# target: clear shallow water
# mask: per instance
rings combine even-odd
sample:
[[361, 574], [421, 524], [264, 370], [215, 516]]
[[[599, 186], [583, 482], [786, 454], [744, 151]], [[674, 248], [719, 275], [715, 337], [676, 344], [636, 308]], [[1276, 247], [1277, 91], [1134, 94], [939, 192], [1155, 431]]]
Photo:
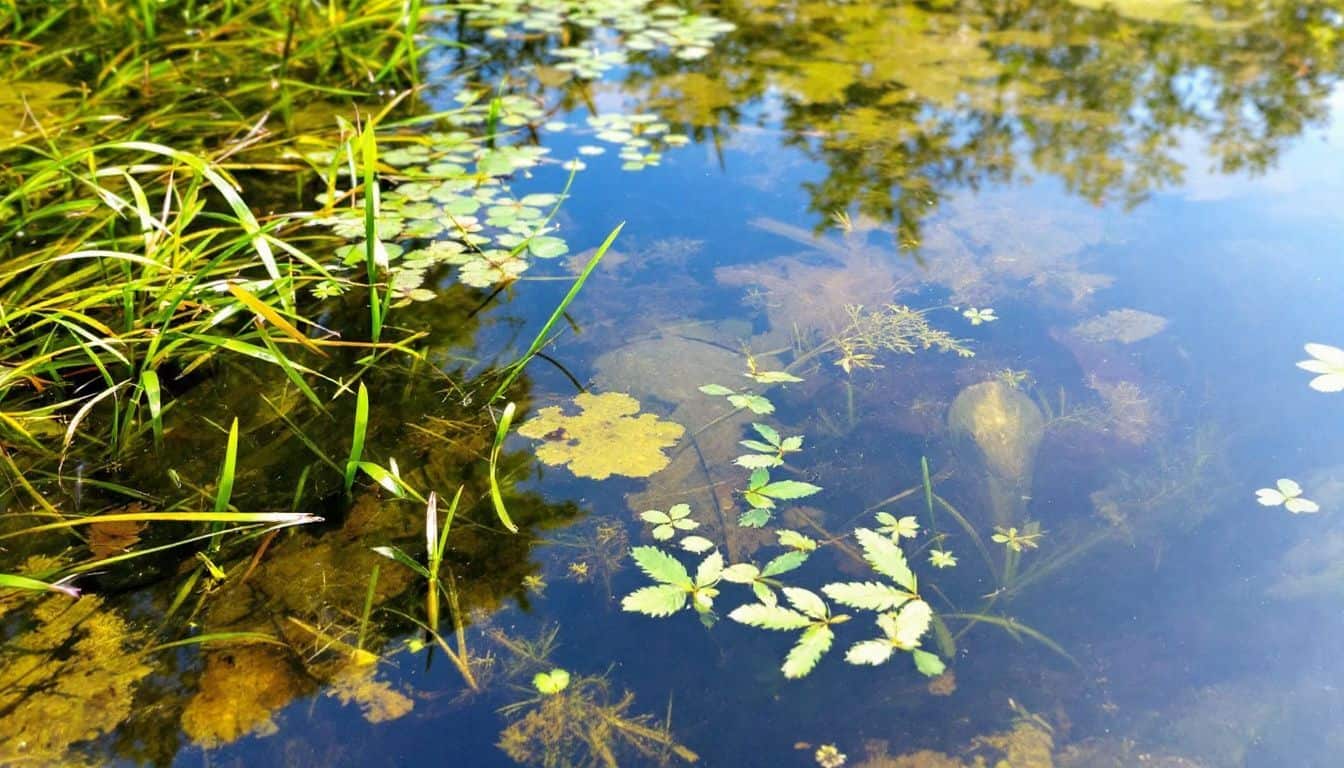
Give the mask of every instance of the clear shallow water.
[[[925, 350], [876, 358], [883, 367], [842, 372], [829, 353], [794, 369], [805, 381], [768, 390], [778, 409], [766, 421], [807, 441], [787, 474], [825, 487], [788, 523], [822, 539], [871, 523], [874, 505], [920, 484], [920, 457], [928, 457], [937, 492], [965, 515], [1000, 564], [982, 461], [948, 427], [948, 407], [963, 389], [1016, 370], [1019, 392], [1052, 408], [1012, 526], [1038, 521], [1046, 533], [1020, 563], [1025, 585], [984, 602], [1004, 585], [979, 557], [971, 535], [941, 516], [958, 567], [935, 571], [923, 553], [911, 559], [939, 613], [982, 611], [1023, 622], [1062, 650], [982, 621], [961, 633], [946, 660], [956, 679], [936, 696], [902, 653], [881, 668], [847, 666], [842, 651], [873, 633], [870, 618], [856, 615], [810, 677], [790, 682], [778, 670], [790, 640], [722, 617], [746, 596], [724, 590], [718, 624], [708, 630], [688, 611], [660, 620], [620, 611], [620, 598], [646, 583], [625, 553], [652, 541], [637, 513], [683, 501], [733, 563], [777, 552], [735, 525], [747, 472], [730, 465], [747, 419], [721, 421], [680, 446], [672, 466], [648, 479], [587, 480], [529, 457], [537, 441], [513, 436], [514, 512], [536, 538], [509, 541], [480, 524], [465, 525], [453, 564], [467, 611], [484, 692], [464, 696], [462, 678], [443, 657], [396, 651], [414, 629], [389, 619], [379, 676], [415, 704], [408, 714], [375, 724], [329, 696], [330, 683], [273, 672], [288, 663], [251, 660], [286, 683], [242, 670], [224, 687], [272, 714], [275, 734], [226, 738], [206, 752], [176, 734], [174, 709], [198, 707], [207, 672], [168, 673], [158, 705], [105, 741], [110, 755], [185, 765], [391, 765], [450, 760], [467, 765], [514, 765], [496, 742], [523, 713], [498, 709], [536, 695], [508, 663], [519, 655], [498, 637], [525, 638], [559, 627], [549, 664], [635, 694], [631, 711], [671, 718], [672, 733], [708, 766], [813, 765], [816, 746], [832, 743], [859, 765], [869, 751], [895, 756], [936, 749], [955, 762], [1004, 753], [976, 738], [1012, 730], [1028, 742], [1052, 729], [1052, 763], [1021, 746], [1012, 765], [1333, 766], [1342, 739], [1344, 531], [1337, 522], [1344, 496], [1339, 422], [1344, 397], [1310, 391], [1303, 342], [1344, 343], [1339, 271], [1344, 215], [1337, 205], [1344, 132], [1335, 120], [1338, 42], [1303, 43], [1308, 26], [1286, 6], [1243, 29], [1129, 19], [1068, 5], [990, 9], [804, 5], [717, 9], [739, 25], [705, 61], [640, 63], [592, 85], [587, 98], [602, 113], [641, 104], [697, 138], [640, 173], [622, 172], [613, 146], [578, 175], [560, 218], [574, 250], [597, 244], [617, 221], [627, 228], [568, 316], [569, 329], [530, 370], [530, 412], [574, 398], [573, 378], [594, 392], [629, 392], [650, 412], [696, 431], [729, 410], [698, 385], [746, 386], [744, 347], [778, 368], [833, 332], [847, 304], [904, 303], [969, 345], [974, 358]], [[325, 532], [329, 548], [301, 538], [260, 568], [258, 611], [350, 624], [374, 556], [353, 556], [418, 523], [381, 521]], [[548, 262], [442, 339], [439, 364], [456, 371], [478, 369], [452, 361], [526, 340], [567, 289], [565, 264]], [[1310, 516], [1257, 505], [1254, 491], [1293, 477], [1323, 509]], [[797, 572], [799, 583], [870, 577], [833, 544]], [[471, 476], [480, 445], [436, 458], [429, 474], [441, 491]], [[1163, 319], [1160, 331], [1126, 342], [1140, 318], [1089, 330], [1087, 320], [1126, 308]], [[298, 582], [289, 567], [315, 555], [341, 582]], [[538, 134], [558, 159], [591, 142], [570, 130]], [[546, 166], [516, 191], [557, 190], [569, 174]], [[919, 517], [928, 534], [921, 491], [882, 509]], [[421, 597], [388, 585], [388, 607], [410, 612]], [[999, 319], [972, 326], [961, 312], [991, 306]], [[947, 765], [928, 755], [870, 765]], [[270, 471], [283, 479], [298, 459], [279, 455]], [[418, 389], [400, 415], [413, 420], [426, 395]], [[656, 764], [653, 755], [623, 755], [622, 765]], [[450, 420], [459, 408], [449, 397], [435, 415]], [[125, 602], [151, 615], [132, 585]], [[579, 97], [542, 90], [548, 105]], [[853, 233], [830, 218], [848, 212]], [[434, 452], [406, 438], [405, 452]], [[1217, 167], [1247, 161], [1259, 172]]]

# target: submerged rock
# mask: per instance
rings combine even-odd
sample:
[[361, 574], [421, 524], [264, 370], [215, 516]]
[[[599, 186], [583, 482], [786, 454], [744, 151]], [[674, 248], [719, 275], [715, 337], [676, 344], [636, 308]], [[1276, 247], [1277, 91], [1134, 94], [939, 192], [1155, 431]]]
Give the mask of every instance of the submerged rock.
[[1029, 496], [1036, 453], [1044, 433], [1045, 420], [1038, 406], [1022, 392], [1009, 384], [996, 380], [969, 386], [956, 396], [949, 410], [948, 423], [954, 437], [987, 471], [987, 485], [995, 523], [1004, 524], [1020, 519], [1025, 497]]

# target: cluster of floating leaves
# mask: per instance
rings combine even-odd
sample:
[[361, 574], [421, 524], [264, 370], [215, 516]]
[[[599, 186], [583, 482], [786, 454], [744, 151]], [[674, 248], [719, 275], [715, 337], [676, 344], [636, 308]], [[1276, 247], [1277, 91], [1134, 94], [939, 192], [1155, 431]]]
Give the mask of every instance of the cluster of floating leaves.
[[[394, 296], [404, 301], [429, 301], [435, 294], [424, 285], [428, 271], [439, 265], [458, 266], [458, 278], [469, 286], [486, 287], [515, 280], [530, 267], [530, 258], [554, 259], [569, 252], [565, 240], [551, 234], [548, 211], [561, 201], [557, 194], [530, 194], [519, 198], [510, 193], [504, 178], [537, 165], [549, 150], [534, 146], [483, 147], [465, 131], [430, 133], [421, 140], [383, 152], [379, 159], [408, 180], [381, 192], [373, 259], [390, 274]], [[314, 220], [353, 243], [337, 250], [342, 266], [350, 269], [366, 261], [365, 216], [362, 204]], [[342, 291], [340, 285], [330, 281], [319, 284], [318, 295], [333, 295]]]
[[[591, 31], [589, 44], [555, 48], [550, 53], [563, 61], [556, 67], [585, 79], [597, 79], [609, 70], [627, 64], [626, 51], [667, 51], [677, 58], [688, 61], [700, 59], [708, 55], [715, 39], [735, 28], [733, 24], [711, 16], [692, 13], [673, 5], [652, 5], [646, 0], [495, 0], [489, 3], [464, 3], [469, 24], [487, 27], [486, 36], [497, 39], [542, 34], [565, 35], [571, 26]], [[599, 39], [610, 41], [605, 48], [591, 42]]]

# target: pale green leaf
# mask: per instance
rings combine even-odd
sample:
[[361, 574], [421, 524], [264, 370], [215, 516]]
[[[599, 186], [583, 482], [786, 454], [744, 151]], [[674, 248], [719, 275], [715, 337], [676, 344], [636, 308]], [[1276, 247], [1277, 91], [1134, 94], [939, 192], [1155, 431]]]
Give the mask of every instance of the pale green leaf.
[[737, 408], [746, 409], [757, 415], [767, 415], [774, 412], [774, 405], [766, 398], [758, 395], [750, 394], [729, 394], [728, 401]]
[[752, 450], [764, 453], [771, 454], [775, 453], [779, 447], [756, 440], [741, 440], [739, 444]]
[[680, 520], [688, 517], [691, 511], [689, 504], [683, 503], [679, 503], [670, 507], [667, 513], [668, 517], [672, 520]]
[[640, 514], [640, 518], [647, 523], [658, 525], [670, 523], [671, 519], [666, 513], [656, 510], [649, 510]]
[[801, 451], [803, 443], [803, 436], [791, 436], [784, 439], [779, 447], [782, 452], [787, 453]]
[[694, 535], [685, 537], [680, 541], [680, 546], [685, 550], [695, 554], [699, 554], [707, 551], [715, 546], [712, 540], [703, 537]]
[[623, 598], [621, 605], [623, 610], [647, 615], [653, 617], [666, 617], [680, 611], [685, 605], [689, 592], [677, 586], [666, 584], [642, 587]]
[[788, 654], [782, 668], [785, 678], [796, 679], [806, 675], [814, 668], [821, 657], [830, 648], [835, 635], [828, 626], [816, 625], [806, 630]]
[[932, 653], [918, 649], [916, 649], [911, 652], [915, 664], [918, 671], [927, 676], [934, 677], [941, 675], [945, 670], [945, 664], [939, 657]]
[[808, 617], [796, 611], [777, 605], [772, 606], [761, 603], [741, 605], [728, 614], [729, 618], [737, 622], [760, 628], [774, 630], [794, 630], [810, 626], [813, 622]]
[[693, 587], [690, 577], [682, 563], [673, 556], [654, 546], [640, 546], [632, 549], [631, 554], [641, 569], [651, 578], [661, 583], [673, 585], [689, 590]]
[[780, 555], [771, 560], [762, 570], [762, 577], [772, 577], [793, 570], [801, 566], [808, 558], [808, 553], [800, 551], [792, 551]]
[[892, 639], [895, 644], [904, 649], [911, 649], [917, 647], [923, 634], [928, 630], [932, 617], [932, 610], [928, 603], [922, 600], [913, 600], [905, 604], [896, 618], [895, 629]]
[[749, 491], [744, 493], [744, 497], [753, 508], [745, 512], [739, 517], [739, 524], [746, 527], [762, 527], [770, 521], [771, 514], [768, 510], [773, 509], [774, 503], [769, 499], [753, 492]]
[[776, 499], [789, 500], [810, 496], [821, 491], [821, 487], [806, 482], [787, 480], [770, 483], [755, 490], [760, 493]]
[[755, 565], [748, 563], [740, 563], [729, 566], [723, 570], [721, 576], [722, 580], [733, 583], [744, 584], [750, 584], [755, 581], [760, 574], [759, 570]]
[[544, 695], [554, 695], [564, 690], [570, 682], [570, 675], [565, 669], [555, 669], [549, 672], [537, 673], [533, 679], [534, 686], [538, 692]]
[[699, 391], [705, 394], [715, 396], [722, 396], [735, 394], [733, 390], [723, 386], [715, 384], [709, 384], [698, 387]]
[[773, 428], [768, 425], [760, 423], [753, 423], [751, 426], [763, 439], [773, 447], [779, 447], [781, 440], [779, 433]]
[[810, 552], [816, 550], [818, 543], [814, 540], [796, 531], [784, 529], [777, 532], [778, 542], [781, 546], [788, 547], [803, 552]]
[[831, 583], [822, 587], [822, 591], [834, 601], [854, 608], [877, 611], [886, 611], [895, 609], [916, 596], [886, 584], [875, 582], [850, 582], [848, 583]]
[[756, 581], [751, 584], [753, 592], [761, 603], [774, 608], [778, 603], [778, 598], [775, 592], [766, 584], [760, 581]]
[[890, 578], [910, 592], [917, 593], [917, 582], [900, 547], [890, 539], [870, 529], [860, 528], [855, 530], [855, 535], [863, 549], [865, 559], [875, 571]]
[[712, 585], [718, 582], [724, 569], [724, 562], [721, 553], [715, 551], [705, 558], [697, 568], [695, 583], [696, 587], [704, 587]]
[[823, 600], [813, 592], [802, 588], [794, 587], [784, 587], [782, 591], [791, 604], [798, 610], [815, 619], [825, 619], [828, 614], [828, 609]]
[[768, 468], [779, 466], [784, 462], [777, 456], [765, 454], [746, 454], [736, 458], [733, 463], [741, 467], [749, 469]]
[[783, 371], [759, 371], [748, 376], [758, 382], [767, 384], [778, 383], [791, 383], [804, 381], [803, 379]]
[[675, 534], [675, 529], [673, 525], [669, 524], [665, 524], [654, 527], [652, 531], [652, 535], [655, 540], [664, 541], [671, 539]]
[[699, 527], [699, 523], [694, 520], [686, 518], [682, 518], [673, 521], [671, 525], [678, 530], [690, 530]]
[[852, 646], [848, 651], [845, 658], [848, 663], [858, 665], [879, 665], [889, 660], [895, 649], [888, 641], [877, 639], [859, 642]]
[[769, 473], [764, 469], [757, 469], [752, 472], [748, 481], [750, 489], [755, 490], [769, 483]]

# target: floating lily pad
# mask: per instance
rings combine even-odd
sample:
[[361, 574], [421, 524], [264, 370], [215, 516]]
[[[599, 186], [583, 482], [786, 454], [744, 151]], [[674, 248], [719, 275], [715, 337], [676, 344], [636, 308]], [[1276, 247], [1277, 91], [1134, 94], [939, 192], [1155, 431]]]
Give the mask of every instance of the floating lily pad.
[[599, 394], [581, 393], [573, 402], [581, 411], [574, 415], [566, 415], [561, 407], [544, 408], [518, 430], [519, 434], [544, 441], [536, 450], [537, 458], [549, 465], [567, 465], [576, 476], [602, 480], [614, 474], [632, 477], [646, 477], [666, 467], [670, 460], [662, 451], [675, 445], [684, 433], [682, 425], [661, 420], [653, 414], [638, 414], [640, 403], [629, 395], [615, 392]]

